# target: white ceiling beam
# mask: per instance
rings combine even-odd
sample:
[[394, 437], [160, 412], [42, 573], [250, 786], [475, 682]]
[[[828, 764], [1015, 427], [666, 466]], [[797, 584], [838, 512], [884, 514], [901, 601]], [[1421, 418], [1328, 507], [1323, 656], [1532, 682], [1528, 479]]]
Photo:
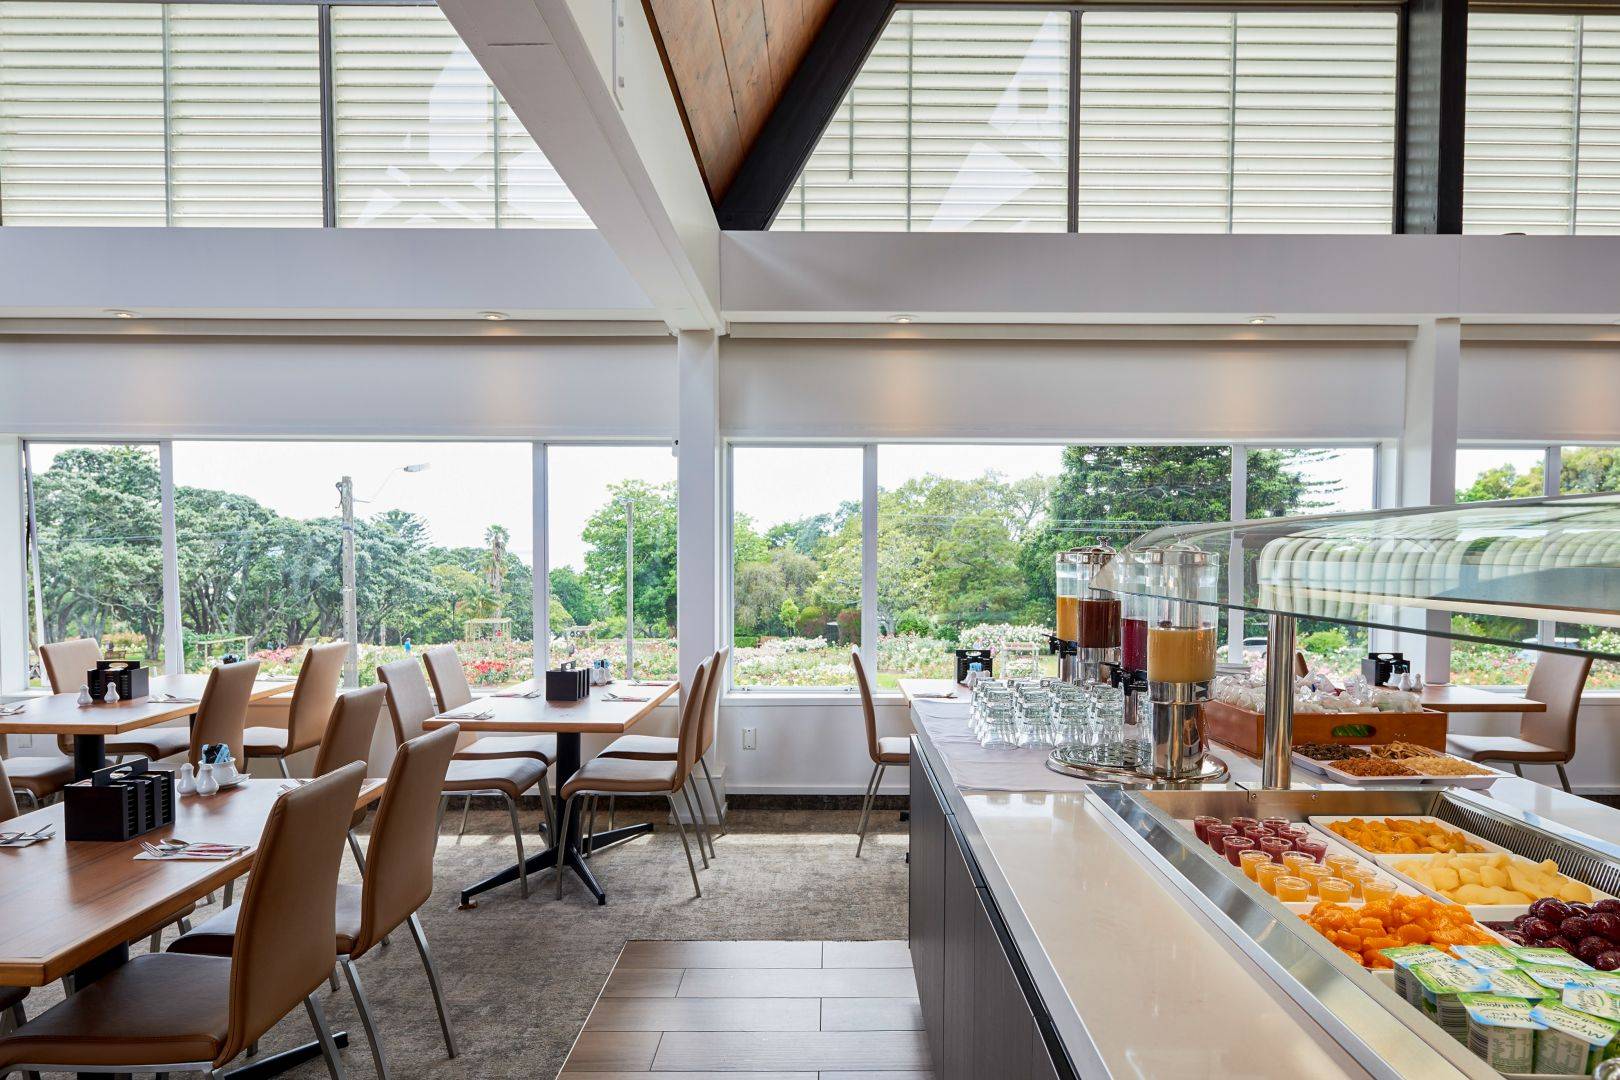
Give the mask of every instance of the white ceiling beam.
[[439, 5], [670, 329], [724, 329], [720, 315], [719, 230], [641, 3], [632, 0], [445, 0]]

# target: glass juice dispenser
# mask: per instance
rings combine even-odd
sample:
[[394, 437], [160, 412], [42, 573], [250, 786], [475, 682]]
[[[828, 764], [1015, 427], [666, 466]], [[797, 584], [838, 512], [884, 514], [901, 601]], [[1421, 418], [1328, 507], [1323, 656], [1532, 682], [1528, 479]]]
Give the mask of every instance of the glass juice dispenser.
[[1057, 629], [1050, 647], [1059, 657], [1059, 676], [1063, 681], [1079, 683], [1105, 683], [1110, 681], [1109, 666], [1118, 663], [1120, 639], [1120, 602], [1112, 592], [1093, 587], [1093, 580], [1116, 555], [1112, 548], [1103, 545], [1061, 552], [1055, 556]]
[[1208, 700], [1216, 669], [1218, 571], [1214, 553], [1176, 544], [1159, 550], [1155, 598], [1148, 599], [1156, 610], [1146, 623], [1146, 737], [1149, 754], [1139, 762], [1139, 770], [1159, 780], [1198, 779], [1205, 771], [1206, 734], [1201, 705]]
[[1149, 625], [1155, 621], [1160, 602], [1155, 594], [1162, 556], [1159, 548], [1123, 552], [1113, 570], [1124, 588], [1122, 601], [1120, 658], [1115, 681], [1123, 693], [1123, 725], [1124, 765], [1133, 766], [1148, 759], [1152, 745], [1147, 722], [1147, 646]]

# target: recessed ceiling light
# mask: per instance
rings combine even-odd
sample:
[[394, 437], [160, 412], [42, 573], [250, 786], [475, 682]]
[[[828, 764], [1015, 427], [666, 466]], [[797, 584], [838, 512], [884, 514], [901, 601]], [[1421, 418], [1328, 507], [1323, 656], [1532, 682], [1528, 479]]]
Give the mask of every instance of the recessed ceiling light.
[[1275, 317], [1270, 315], [1257, 315], [1249, 317], [1248, 322], [1253, 325], [1261, 325], [1270, 323], [1274, 321]]
[[897, 314], [890, 317], [890, 321], [899, 324], [909, 324], [915, 321], [915, 316], [910, 314]]
[[486, 321], [498, 322], [499, 321], [505, 321], [508, 317], [505, 313], [496, 311], [486, 311], [480, 313], [479, 317]]
[[137, 318], [136, 313], [128, 310], [109, 310], [108, 314], [116, 318], [123, 319], [132, 319]]

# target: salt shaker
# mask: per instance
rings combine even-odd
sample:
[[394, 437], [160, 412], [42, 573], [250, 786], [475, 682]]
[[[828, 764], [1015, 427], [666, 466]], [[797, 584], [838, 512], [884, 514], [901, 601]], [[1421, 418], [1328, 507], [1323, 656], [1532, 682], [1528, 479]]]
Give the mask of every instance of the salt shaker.
[[176, 792], [181, 795], [188, 795], [195, 794], [197, 790], [196, 778], [193, 765], [188, 762], [181, 766], [175, 784]]
[[104, 702], [110, 704], [117, 703], [120, 699], [116, 684], [112, 682], [108, 682], [103, 698]]
[[219, 783], [214, 771], [214, 766], [209, 763], [202, 763], [196, 782], [196, 794], [203, 796], [209, 796], [219, 793]]
[[92, 705], [94, 702], [89, 690], [88, 684], [81, 684], [77, 698], [77, 706], [84, 707]]

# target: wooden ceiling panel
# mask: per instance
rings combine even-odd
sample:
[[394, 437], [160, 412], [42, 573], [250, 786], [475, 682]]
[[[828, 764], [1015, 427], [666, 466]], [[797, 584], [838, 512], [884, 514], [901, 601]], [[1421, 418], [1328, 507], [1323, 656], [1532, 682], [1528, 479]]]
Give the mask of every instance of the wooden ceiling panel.
[[712, 200], [719, 203], [838, 0], [643, 0], [683, 116], [692, 147]]

